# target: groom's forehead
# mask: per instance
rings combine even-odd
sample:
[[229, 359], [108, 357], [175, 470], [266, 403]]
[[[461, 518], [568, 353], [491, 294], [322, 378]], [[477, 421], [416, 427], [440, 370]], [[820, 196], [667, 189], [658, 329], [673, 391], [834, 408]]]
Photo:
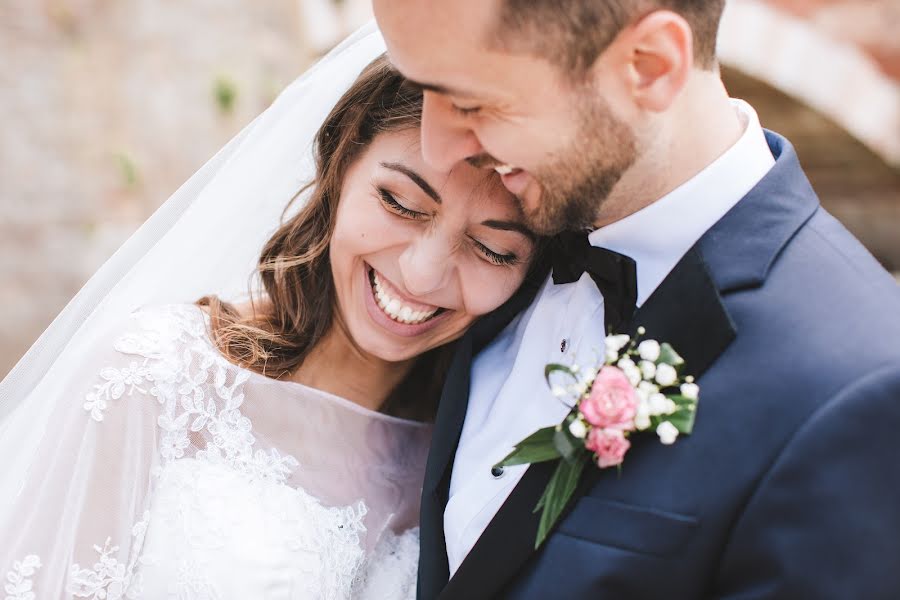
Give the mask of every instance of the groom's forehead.
[[375, 17], [389, 42], [402, 43], [418, 42], [419, 43], [461, 45], [477, 48], [486, 44], [497, 20], [501, 0], [373, 0]]
[[452, 97], [503, 100], [506, 77], [531, 62], [528, 55], [502, 51], [489, 42], [495, 29], [496, 17], [500, 0], [403, 0], [374, 0], [375, 14], [384, 36], [390, 61], [405, 76], [425, 90]]

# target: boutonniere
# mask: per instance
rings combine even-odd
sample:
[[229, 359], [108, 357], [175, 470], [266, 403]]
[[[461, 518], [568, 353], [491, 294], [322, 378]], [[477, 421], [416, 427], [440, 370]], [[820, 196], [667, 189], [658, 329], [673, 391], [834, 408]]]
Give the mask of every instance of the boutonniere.
[[541, 545], [574, 492], [584, 467], [591, 462], [601, 469], [621, 466], [631, 445], [630, 437], [639, 433], [654, 431], [662, 444], [672, 445], [679, 436], [692, 433], [700, 389], [691, 377], [680, 377], [685, 362], [669, 344], [641, 338], [646, 332], [641, 327], [635, 340], [627, 335], [610, 335], [605, 339], [606, 353], [604, 363], [598, 367], [583, 368], [576, 365], [548, 364], [545, 369], [545, 376], [553, 395], [572, 408], [560, 424], [539, 430], [517, 444], [513, 452], [496, 466], [501, 467], [557, 460], [558, 464], [534, 511], [542, 511], [535, 546]]

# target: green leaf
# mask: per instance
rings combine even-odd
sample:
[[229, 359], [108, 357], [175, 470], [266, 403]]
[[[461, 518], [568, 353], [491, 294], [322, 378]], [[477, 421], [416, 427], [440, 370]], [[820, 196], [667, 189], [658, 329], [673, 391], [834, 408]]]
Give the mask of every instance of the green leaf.
[[559, 458], [561, 455], [554, 443], [554, 437], [556, 433], [556, 428], [552, 426], [537, 431], [517, 444], [515, 448], [511, 453], [495, 466], [501, 467], [542, 462]]
[[534, 511], [543, 510], [540, 520], [535, 545], [535, 549], [540, 547], [555, 524], [574, 492], [581, 474], [588, 459], [587, 454], [583, 453], [580, 459], [573, 462], [565, 460], [560, 460], [555, 471], [543, 493]]
[[572, 461], [578, 452], [584, 449], [584, 443], [570, 434], [566, 426], [554, 433], [553, 443], [557, 451], [567, 461]]
[[555, 363], [551, 363], [546, 365], [545, 370], [545, 378], [550, 386], [550, 377], [553, 373], [560, 372], [564, 373], [568, 375], [574, 379], [577, 379], [576, 375], [571, 368], [565, 365]]
[[681, 434], [690, 434], [693, 429], [696, 414], [694, 410], [684, 409], [680, 409], [672, 414], [664, 417], [660, 420], [667, 420], [671, 422]]
[[683, 359], [674, 349], [669, 343], [662, 343], [660, 347], [660, 355], [657, 364], [664, 363], [676, 367], [683, 365], [685, 361]]
[[666, 396], [674, 402], [680, 408], [684, 408], [694, 410], [696, 410], [696, 406], [698, 401], [679, 394], [672, 394]]

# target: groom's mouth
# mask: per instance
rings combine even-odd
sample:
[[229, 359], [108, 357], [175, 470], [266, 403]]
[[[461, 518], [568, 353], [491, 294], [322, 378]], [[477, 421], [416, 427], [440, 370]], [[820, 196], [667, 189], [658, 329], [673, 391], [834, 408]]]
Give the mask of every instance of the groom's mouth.
[[493, 168], [501, 177], [502, 182], [509, 192], [518, 197], [521, 198], [531, 180], [530, 175], [522, 169], [508, 165], [500, 165]]

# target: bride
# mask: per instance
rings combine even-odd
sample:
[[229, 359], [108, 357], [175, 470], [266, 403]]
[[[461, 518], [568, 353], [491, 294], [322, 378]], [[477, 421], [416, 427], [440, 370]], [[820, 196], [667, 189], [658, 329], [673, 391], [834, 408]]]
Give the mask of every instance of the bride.
[[[264, 290], [238, 305], [209, 294], [195, 303], [152, 303], [92, 329], [68, 369], [45, 376], [60, 393], [31, 398], [0, 427], [10, 471], [0, 479], [0, 568], [7, 598], [121, 598], [414, 598], [416, 581], [418, 505], [433, 416], [451, 346], [480, 317], [505, 303], [526, 279], [537, 240], [521, 223], [519, 209], [493, 173], [464, 164], [445, 174], [426, 167], [418, 147], [421, 95], [379, 57], [370, 64], [337, 102], [315, 136], [315, 176], [301, 209], [283, 223], [265, 245], [257, 267]], [[25, 424], [42, 423], [35, 440], [19, 445]]]

